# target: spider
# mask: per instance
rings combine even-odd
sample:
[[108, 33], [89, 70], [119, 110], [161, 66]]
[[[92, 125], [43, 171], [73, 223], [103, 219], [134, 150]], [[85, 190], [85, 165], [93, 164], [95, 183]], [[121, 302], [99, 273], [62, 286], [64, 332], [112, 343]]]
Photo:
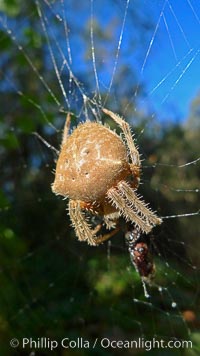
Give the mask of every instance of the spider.
[[[141, 164], [139, 153], [134, 143], [128, 123], [116, 114], [102, 107], [102, 112], [111, 118], [118, 124], [122, 131], [124, 138], [118, 135], [107, 127], [100, 123], [87, 121], [78, 125], [69, 136], [70, 123], [71, 119], [69, 114], [67, 115], [60, 152], [58, 157], [55, 174], [55, 179], [52, 185], [52, 190], [56, 195], [60, 195], [70, 200], [68, 206], [70, 218], [79, 241], [86, 241], [91, 245], [97, 245], [113, 236], [119, 230], [117, 224], [120, 217], [135, 224], [143, 233], [149, 233], [155, 225], [161, 224], [162, 220], [147, 206], [137, 194], [136, 191], [139, 185]], [[99, 235], [102, 227], [102, 223], [93, 228], [91, 224], [88, 220], [87, 212], [93, 215], [101, 216], [104, 224], [109, 231], [104, 235]]]

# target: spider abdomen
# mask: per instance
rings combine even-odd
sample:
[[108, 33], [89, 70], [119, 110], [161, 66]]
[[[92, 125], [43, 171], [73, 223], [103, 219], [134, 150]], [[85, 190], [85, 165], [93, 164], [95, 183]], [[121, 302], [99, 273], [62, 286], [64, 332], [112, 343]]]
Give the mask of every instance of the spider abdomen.
[[105, 195], [110, 188], [115, 186], [119, 181], [126, 178], [130, 171], [126, 148], [121, 138], [115, 133], [99, 123], [87, 122], [78, 126], [69, 137], [64, 145], [62, 145], [60, 154], [57, 162], [55, 180], [52, 188], [55, 193], [69, 198], [75, 200], [81, 200], [91, 202], [99, 202], [105, 199]]

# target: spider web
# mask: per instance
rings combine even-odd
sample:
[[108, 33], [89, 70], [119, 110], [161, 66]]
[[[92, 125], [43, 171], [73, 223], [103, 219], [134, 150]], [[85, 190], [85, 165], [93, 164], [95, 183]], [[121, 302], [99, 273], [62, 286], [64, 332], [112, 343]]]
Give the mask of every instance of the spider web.
[[[2, 223], [1, 308], [2, 349], [5, 355], [14, 350], [20, 354], [49, 354], [49, 348], [41, 345], [23, 348], [23, 337], [40, 341], [42, 337], [59, 342], [54, 354], [63, 355], [66, 350], [59, 344], [64, 337], [76, 341], [77, 350], [83, 354], [87, 352], [78, 343], [78, 337], [91, 342], [90, 352], [106, 355], [110, 349], [101, 345], [101, 339], [117, 340], [193, 340], [193, 354], [198, 351], [200, 341], [199, 326], [199, 290], [198, 193], [197, 168], [199, 164], [197, 145], [199, 124], [190, 120], [189, 105], [199, 90], [198, 75], [200, 44], [198, 39], [200, 31], [200, 6], [195, 1], [185, 0], [179, 5], [174, 1], [88, 1], [77, 3], [70, 1], [34, 1], [27, 5], [16, 0], [10, 8], [5, 1], [0, 3], [2, 11], [0, 15], [2, 52], [1, 65], [1, 92], [5, 102], [1, 120], [2, 158], [9, 151], [6, 161], [2, 159], [4, 176], [1, 206]], [[140, 192], [163, 219], [163, 224], [152, 232], [150, 238], [156, 269], [156, 275], [152, 285], [147, 285], [148, 299], [145, 295], [141, 279], [131, 264], [122, 233], [95, 249], [77, 241], [66, 212], [66, 202], [53, 196], [50, 189], [56, 155], [51, 149], [51, 144], [59, 149], [66, 113], [72, 111], [74, 127], [81, 120], [105, 120], [100, 112], [103, 105], [123, 116], [131, 124], [142, 157], [143, 174]], [[181, 145], [183, 137], [180, 127], [188, 133], [187, 140], [194, 134], [194, 146]], [[35, 131], [50, 143], [49, 149], [33, 135]], [[19, 339], [19, 347], [13, 350], [9, 343], [12, 338]], [[143, 348], [129, 348], [130, 354], [142, 353]], [[126, 348], [111, 348], [113, 352], [127, 352]], [[169, 354], [183, 350], [175, 348], [166, 350]], [[155, 347], [154, 354], [160, 354], [160, 347]], [[15, 185], [19, 176], [21, 180], [19, 188]], [[92, 351], [92, 346], [97, 337], [97, 344]], [[173, 127], [174, 139], [169, 136]], [[26, 77], [33, 80], [27, 84]], [[107, 122], [113, 129], [113, 122]]]

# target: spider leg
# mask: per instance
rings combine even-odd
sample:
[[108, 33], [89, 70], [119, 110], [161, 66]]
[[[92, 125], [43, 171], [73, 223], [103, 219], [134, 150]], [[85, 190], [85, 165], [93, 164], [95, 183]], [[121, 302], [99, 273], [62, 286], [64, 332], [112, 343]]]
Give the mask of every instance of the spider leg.
[[117, 228], [109, 233], [102, 236], [97, 237], [96, 234], [101, 228], [101, 224], [97, 225], [97, 227], [93, 230], [92, 230], [85, 217], [80, 205], [81, 205], [80, 202], [71, 200], [69, 202], [69, 214], [77, 236], [80, 241], [87, 241], [88, 243], [89, 244], [94, 246], [99, 244], [113, 236], [118, 230]]
[[143, 216], [140, 216], [139, 211], [134, 211], [134, 210], [131, 203], [123, 196], [121, 192], [119, 192], [117, 188], [112, 188], [108, 191], [107, 195], [111, 202], [120, 212], [124, 217], [125, 219], [129, 221], [133, 221], [143, 232], [148, 233], [152, 230], [152, 226], [149, 221], [146, 221]]
[[126, 140], [130, 155], [131, 160], [133, 165], [140, 167], [141, 165], [139, 153], [135, 145], [132, 137], [131, 130], [129, 124], [118, 115], [109, 110], [102, 108], [102, 111], [109, 116], [119, 125], [123, 132]]
[[117, 221], [119, 219], [120, 215], [119, 211], [117, 212], [111, 213], [104, 216], [104, 221], [107, 228], [107, 229], [111, 229], [116, 227]]
[[158, 218], [156, 214], [148, 208], [148, 205], [137, 196], [135, 191], [131, 188], [127, 182], [123, 181], [121, 181], [118, 185], [119, 192], [123, 195], [129, 204], [130, 205], [131, 203], [131, 208], [135, 210], [142, 218], [145, 221], [152, 226], [152, 227], [156, 225], [161, 224], [162, 220], [163, 219]]
[[[110, 189], [108, 195], [113, 203], [122, 213], [128, 220], [133, 220], [141, 229], [143, 231], [147, 233], [152, 229], [152, 227], [158, 224], [161, 224], [162, 220], [156, 216], [156, 214], [150, 210], [146, 204], [137, 196], [135, 192], [125, 181], [121, 181], [117, 187], [117, 191]], [[131, 170], [135, 179], [134, 183], [134, 187], [137, 188], [139, 184], [140, 170], [141, 163], [139, 153], [133, 141], [131, 132], [129, 124], [117, 115], [107, 109], [103, 108], [103, 112], [111, 117], [121, 128], [124, 134], [127, 144], [129, 150], [130, 156], [132, 162], [130, 165]], [[113, 196], [117, 194], [117, 198]]]
[[95, 239], [95, 244], [97, 245], [109, 239], [116, 234], [119, 230], [120, 229], [116, 227], [115, 229], [108, 233], [98, 237]]
[[70, 200], [69, 203], [69, 214], [77, 236], [80, 241], [86, 241], [91, 245], [96, 245], [95, 241], [94, 240], [94, 234], [90, 226], [87, 222], [85, 217], [81, 209], [80, 204], [77, 200], [77, 202], [72, 200]]
[[61, 146], [66, 143], [67, 139], [69, 135], [70, 125], [71, 121], [71, 117], [70, 113], [68, 113], [66, 119], [64, 128], [63, 133]]

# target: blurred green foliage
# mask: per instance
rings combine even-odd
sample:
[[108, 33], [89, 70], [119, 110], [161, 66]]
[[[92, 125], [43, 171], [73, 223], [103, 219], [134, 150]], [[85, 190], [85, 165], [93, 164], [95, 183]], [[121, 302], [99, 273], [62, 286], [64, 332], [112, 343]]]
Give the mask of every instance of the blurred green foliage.
[[[66, 212], [66, 202], [54, 196], [51, 191], [53, 176], [52, 171], [55, 167], [53, 153], [42, 144], [32, 133], [38, 132], [54, 146], [59, 147], [65, 115], [55, 104], [50, 93], [43, 86], [35, 74], [22, 51], [18, 50], [6, 31], [2, 28], [0, 34], [0, 50], [3, 57], [0, 61], [2, 78], [1, 89], [0, 126], [0, 187], [0, 259], [1, 263], [0, 280], [1, 287], [0, 304], [0, 321], [1, 355], [15, 354], [14, 350], [9, 349], [9, 339], [27, 337], [47, 337], [59, 340], [65, 337], [92, 340], [96, 337], [106, 337], [117, 339], [136, 339], [143, 336], [149, 339], [156, 336], [167, 340], [171, 338], [188, 339], [190, 336], [194, 343], [193, 351], [185, 351], [186, 355], [199, 354], [200, 325], [199, 306], [199, 254], [200, 244], [198, 226], [198, 216], [188, 218], [167, 220], [152, 233], [153, 249], [157, 270], [154, 284], [149, 289], [151, 297], [150, 301], [145, 299], [141, 280], [129, 261], [129, 257], [122, 233], [113, 238], [111, 246], [104, 244], [95, 249], [77, 241]], [[193, 192], [198, 186], [200, 172], [198, 162], [185, 167], [185, 163], [197, 160], [199, 149], [198, 128], [199, 130], [200, 95], [192, 102], [189, 118], [184, 124], [173, 124], [162, 127], [158, 120], [152, 121], [150, 114], [143, 116], [139, 110], [133, 127], [141, 153], [145, 159], [140, 192], [151, 205], [162, 216], [198, 211], [198, 193]], [[11, 17], [16, 19], [21, 32], [19, 36], [20, 42], [34, 61], [34, 66], [61, 102], [52, 67], [46, 73], [47, 51], [43, 34], [38, 29], [38, 15], [32, 4], [26, 4], [25, 8], [22, 1], [0, 1], [0, 10]], [[126, 83], [126, 91], [122, 88], [123, 76], [126, 71], [134, 71], [125, 65], [118, 75], [119, 88], [116, 88], [120, 100], [112, 106], [118, 113], [131, 99], [128, 114], [130, 120], [134, 104], [132, 95], [134, 83]], [[111, 351], [98, 347], [90, 353], [96, 355], [107, 355]], [[183, 315], [188, 310], [194, 312], [194, 321], [184, 320]], [[57, 349], [54, 355], [69, 355], [73, 351]], [[27, 350], [18, 347], [16, 354], [23, 355], [27, 355]], [[97, 22], [95, 28], [101, 42], [103, 37]], [[177, 301], [177, 308], [172, 308], [172, 301]], [[51, 128], [51, 124], [58, 128], [58, 133]], [[138, 96], [142, 95], [143, 87], [138, 90]], [[129, 354], [137, 354], [137, 350], [131, 350]], [[84, 84], [89, 89], [89, 78]], [[157, 285], [163, 286], [163, 290], [158, 291]], [[160, 356], [159, 350], [151, 353]], [[82, 355], [88, 354], [85, 350], [81, 350]], [[50, 354], [44, 351], [37, 355]], [[103, 35], [109, 40], [109, 33]], [[47, 16], [52, 17], [50, 11]], [[77, 112], [74, 107], [75, 117]]]

